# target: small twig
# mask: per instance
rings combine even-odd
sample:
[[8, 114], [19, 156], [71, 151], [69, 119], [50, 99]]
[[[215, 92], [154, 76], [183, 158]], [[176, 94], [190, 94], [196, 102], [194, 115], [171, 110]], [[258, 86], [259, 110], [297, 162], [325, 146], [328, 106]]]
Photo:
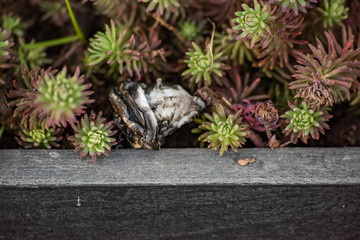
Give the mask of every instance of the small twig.
[[208, 48], [209, 53], [210, 51], [210, 58], [211, 56], [210, 63], [210, 71], [212, 71], [213, 63], [213, 41], [215, 33], [215, 31], [216, 27], [214, 22], [212, 22], [208, 17], [208, 20], [211, 24], [213, 28], [211, 36], [211, 39], [209, 45], [207, 46]]
[[283, 147], [285, 147], [292, 143], [292, 141], [288, 141], [280, 145], [281, 149]]
[[270, 140], [272, 136], [272, 134], [269, 127], [267, 122], [266, 122], [262, 119], [263, 120], [266, 133], [268, 140]]
[[166, 28], [170, 31], [172, 31], [181, 42], [185, 45], [187, 45], [188, 44], [186, 40], [184, 38], [179, 32], [176, 28], [169, 24], [164, 21], [161, 17], [151, 13], [150, 15], [156, 20], [155, 27], [159, 22], [160, 24], [160, 25]]

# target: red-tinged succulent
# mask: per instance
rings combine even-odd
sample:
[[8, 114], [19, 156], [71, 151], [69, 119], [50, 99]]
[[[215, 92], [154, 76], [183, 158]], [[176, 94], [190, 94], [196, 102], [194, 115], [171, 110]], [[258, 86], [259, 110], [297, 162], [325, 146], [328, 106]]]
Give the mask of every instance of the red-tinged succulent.
[[[21, 76], [16, 76], [16, 80], [12, 81], [15, 89], [9, 92], [8, 96], [10, 100], [8, 104], [10, 108], [14, 109], [13, 118], [16, 122], [20, 121], [19, 125], [21, 125], [27, 128], [31, 129], [35, 128], [39, 123], [43, 129], [47, 124], [43, 117], [41, 120], [38, 115], [38, 109], [35, 103], [38, 93], [39, 82], [44, 78], [45, 72], [50, 72], [52, 68], [44, 69], [40, 69], [39, 67], [35, 67], [34, 69], [29, 72], [23, 65], [21, 71]], [[56, 70], [52, 72], [55, 74]]]
[[10, 41], [10, 31], [4, 30], [0, 28], [0, 69], [3, 68], [7, 68], [11, 66], [5, 62], [9, 59], [11, 55], [10, 54], [10, 49], [13, 45], [14, 43]]
[[33, 148], [51, 149], [53, 147], [60, 147], [59, 143], [62, 139], [61, 133], [63, 132], [63, 128], [53, 128], [51, 127], [47, 129], [42, 128], [41, 125], [37, 124], [34, 128], [30, 129], [23, 126], [21, 126], [19, 132], [18, 130], [18, 134], [20, 138], [16, 138], [16, 139], [21, 147], [26, 149]]
[[163, 48], [161, 46], [162, 41], [159, 36], [159, 31], [152, 27], [149, 31], [148, 36], [141, 36], [137, 39], [139, 44], [135, 45], [138, 52], [139, 50], [141, 58], [139, 60], [140, 65], [142, 70], [145, 75], [147, 82], [150, 83], [151, 81], [149, 74], [151, 72], [156, 76], [160, 76], [158, 72], [169, 70], [169, 66], [166, 63], [165, 57], [170, 53]]
[[[354, 38], [350, 38], [344, 45], [343, 47], [337, 43], [335, 37], [332, 33], [324, 32], [328, 43], [328, 48], [326, 51], [320, 40], [317, 38], [317, 47], [310, 44], [309, 45], [312, 54], [305, 54], [299, 53], [298, 56], [297, 61], [300, 65], [295, 66], [296, 72], [293, 76], [296, 80], [289, 84], [290, 89], [296, 89], [299, 91], [295, 97], [302, 97], [311, 108], [318, 108], [322, 106], [330, 106], [346, 99], [350, 100], [350, 90], [351, 84], [359, 74], [360, 61], [356, 60], [360, 57], [360, 48], [352, 49]], [[343, 37], [343, 41], [348, 39]]]
[[223, 87], [214, 86], [213, 88], [220, 94], [233, 104], [240, 103], [245, 99], [252, 101], [258, 101], [268, 99], [269, 95], [265, 94], [257, 95], [253, 93], [256, 88], [260, 87], [261, 78], [251, 79], [248, 71], [243, 77], [239, 69], [242, 67], [238, 65], [227, 71], [226, 70], [226, 75], [222, 79]]
[[312, 139], [319, 140], [320, 133], [324, 135], [324, 129], [330, 129], [329, 125], [326, 123], [333, 116], [328, 113], [328, 108], [323, 108], [317, 111], [309, 108], [306, 102], [302, 102], [300, 106], [293, 105], [289, 102], [290, 111], [288, 111], [283, 115], [281, 117], [286, 119], [287, 126], [285, 129], [287, 135], [291, 135], [291, 142], [296, 143], [299, 139], [306, 144], [310, 135]]
[[360, 9], [360, 1], [347, 1], [347, 5], [349, 8], [348, 14], [348, 18], [343, 20], [344, 24], [348, 25], [349, 26], [358, 27], [358, 23], [360, 22], [360, 13], [359, 15]]
[[112, 146], [116, 144], [115, 138], [111, 137], [118, 131], [112, 130], [114, 121], [106, 122], [106, 118], [102, 118], [102, 112], [100, 112], [96, 115], [91, 113], [90, 118], [86, 113], [83, 117], [79, 123], [73, 127], [75, 134], [67, 138], [72, 142], [75, 147], [75, 152], [80, 152], [80, 156], [81, 158], [89, 154], [94, 162], [96, 161], [96, 156], [103, 154], [108, 156]]
[[[294, 46], [300, 44], [305, 44], [306, 42], [297, 39], [303, 28], [302, 23], [304, 19], [301, 15], [296, 15], [293, 11], [286, 13], [277, 10], [276, 6], [272, 6], [269, 2], [266, 3], [254, 1], [254, 8], [251, 8], [245, 4], [243, 4], [243, 11], [235, 12], [238, 17], [233, 20], [240, 25], [234, 27], [235, 31], [240, 29], [241, 33], [238, 37], [239, 40], [251, 40], [250, 48], [254, 48], [259, 52], [257, 55], [258, 60], [252, 64], [253, 66], [262, 68], [265, 73], [274, 70], [277, 66], [281, 68], [287, 67], [291, 72], [292, 68], [288, 57], [295, 54]], [[269, 73], [266, 75], [270, 76], [273, 74]]]
[[260, 52], [257, 57], [258, 59], [253, 65], [257, 67], [261, 67], [265, 73], [276, 69], [276, 67], [285, 68], [290, 71], [294, 70], [293, 69], [290, 63], [290, 56], [295, 56], [296, 54], [295, 45], [303, 45], [307, 41], [299, 40], [298, 37], [301, 33], [302, 29], [302, 23], [304, 19], [301, 15], [296, 16], [292, 11], [288, 13], [277, 13], [277, 17], [278, 16], [271, 26], [271, 40], [267, 47], [260, 49]]
[[9, 106], [15, 108], [14, 113], [14, 118], [21, 116], [21, 124], [31, 129], [40, 124], [42, 128], [46, 128], [58, 126], [62, 126], [66, 127], [68, 123], [73, 124], [77, 122], [76, 117], [84, 113], [85, 105], [95, 101], [88, 98], [93, 92], [87, 90], [91, 87], [90, 83], [84, 85], [84, 77], [80, 75], [80, 71], [78, 67], [72, 77], [67, 77], [67, 70], [65, 66], [62, 71], [58, 72], [50, 69], [44, 70], [37, 68], [31, 71], [30, 76], [26, 70], [22, 70], [22, 79], [14, 80], [14, 85], [15, 89], [8, 94], [9, 98], [15, 98], [9, 104]]
[[242, 115], [246, 124], [251, 128], [257, 131], [262, 132], [275, 130], [277, 128], [281, 125], [278, 121], [279, 119], [278, 111], [270, 101], [254, 103], [251, 103], [248, 99], [244, 99], [241, 103], [232, 105], [236, 111], [242, 110]]
[[306, 13], [306, 8], [312, 8], [311, 3], [317, 3], [317, 0], [271, 0], [269, 1], [273, 4], [277, 4], [282, 10], [283, 11], [287, 12], [292, 11], [297, 15], [299, 12], [300, 11], [304, 13]]
[[155, 14], [158, 15], [163, 15], [165, 10], [169, 10], [168, 9], [173, 12], [176, 12], [180, 6], [180, 3], [177, 1], [179, 0], [139, 0], [137, 1], [142, 2], [149, 3], [147, 9], [148, 12], [155, 11]]
[[50, 72], [46, 72], [40, 82], [37, 89], [39, 93], [35, 101], [41, 111], [39, 111], [39, 117], [46, 116], [47, 118], [47, 126], [54, 126], [54, 125], [66, 127], [68, 123], [72, 124], [78, 121], [75, 118], [85, 112], [85, 105], [96, 101], [88, 97], [94, 92], [87, 90], [91, 87], [91, 83], [84, 84], [85, 79], [83, 75], [80, 76], [80, 69], [77, 68], [73, 76], [68, 78], [67, 73], [67, 69], [65, 66], [60, 72], [55, 75]]

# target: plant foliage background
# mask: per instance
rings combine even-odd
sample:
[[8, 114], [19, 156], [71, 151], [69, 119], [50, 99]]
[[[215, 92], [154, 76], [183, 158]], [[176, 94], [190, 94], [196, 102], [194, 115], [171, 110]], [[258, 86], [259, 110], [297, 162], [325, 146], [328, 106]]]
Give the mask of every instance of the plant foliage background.
[[155, 83], [157, 78], [161, 78], [166, 82], [180, 84], [193, 94], [200, 96], [209, 106], [203, 114], [166, 139], [164, 147], [184, 147], [205, 146], [220, 150], [221, 156], [229, 147], [236, 151], [238, 147], [284, 147], [291, 144], [317, 146], [360, 146], [360, 123], [359, 119], [360, 91], [359, 77], [360, 71], [360, 2], [347, 0], [157, 0], [90, 0], [86, 1], [40, 0], [1, 0], [0, 5], [0, 125], [0, 148], [75, 148], [82, 157], [90, 154], [95, 162], [96, 155], [109, 154], [111, 147], [129, 147], [121, 133], [114, 130], [112, 118], [113, 109], [106, 98], [110, 88], [129, 78], [137, 82]]

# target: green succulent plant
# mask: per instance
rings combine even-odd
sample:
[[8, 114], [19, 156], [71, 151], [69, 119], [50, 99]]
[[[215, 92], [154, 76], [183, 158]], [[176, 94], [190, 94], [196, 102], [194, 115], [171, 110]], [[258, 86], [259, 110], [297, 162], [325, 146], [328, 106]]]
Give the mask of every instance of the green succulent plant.
[[195, 39], [196, 38], [202, 37], [202, 35], [205, 29], [205, 23], [207, 23], [203, 21], [197, 22], [191, 20], [187, 20], [179, 23], [179, 32], [186, 40], [190, 40], [191, 41]]
[[48, 72], [45, 73], [44, 77], [38, 86], [39, 93], [36, 98], [35, 102], [41, 110], [40, 115], [48, 116], [47, 123], [48, 126], [58, 125], [66, 127], [68, 123], [72, 124], [76, 122], [76, 116], [80, 115], [84, 112], [85, 106], [83, 105], [95, 102], [88, 97], [94, 92], [86, 90], [91, 87], [91, 84], [84, 84], [84, 76], [80, 76], [80, 69], [77, 68], [73, 76], [68, 78], [67, 73], [67, 69], [65, 66], [60, 72], [54, 75]]
[[226, 116], [225, 111], [222, 105], [218, 105], [215, 111], [212, 116], [209, 114], [205, 113], [203, 118], [198, 118], [194, 121], [201, 125], [191, 131], [194, 133], [199, 133], [205, 131], [207, 131], [198, 137], [198, 141], [205, 142], [209, 143], [208, 148], [212, 148], [214, 150], [220, 149], [220, 156], [222, 156], [225, 150], [226, 152], [229, 146], [236, 152], [238, 147], [241, 147], [246, 141], [245, 137], [247, 136], [245, 130], [247, 127], [247, 125], [242, 124], [241, 110], [234, 114]]
[[7, 68], [11, 65], [7, 64], [6, 65], [6, 60], [10, 58], [11, 56], [10, 51], [11, 53], [10, 49], [13, 45], [14, 44], [9, 38], [11, 33], [9, 32], [11, 31], [4, 30], [0, 28], [0, 68]]
[[332, 116], [327, 112], [328, 108], [324, 108], [317, 111], [308, 108], [307, 102], [302, 102], [300, 107], [293, 105], [289, 101], [289, 105], [291, 110], [286, 112], [285, 114], [280, 117], [285, 118], [288, 125], [285, 129], [287, 135], [291, 135], [291, 142], [296, 143], [299, 138], [306, 144], [310, 135], [315, 140], [319, 139], [319, 133], [324, 134], [324, 129], [329, 129], [329, 125], [326, 123]]
[[324, 0], [324, 8], [318, 8], [318, 11], [323, 14], [323, 24], [326, 29], [333, 27], [335, 25], [342, 25], [342, 20], [347, 19], [348, 15], [349, 8], [344, 6], [345, 2], [345, 0]]
[[16, 138], [20, 146], [27, 149], [30, 148], [35, 148], [50, 149], [53, 147], [58, 147], [60, 146], [59, 141], [63, 140], [62, 139], [62, 136], [60, 136], [63, 131], [63, 129], [59, 128], [53, 128], [51, 127], [47, 129], [42, 128], [41, 125], [37, 124], [35, 128], [30, 129], [23, 126], [20, 129], [18, 133], [20, 138]]
[[241, 39], [247, 39], [251, 40], [250, 47], [252, 48], [257, 42], [261, 41], [264, 48], [270, 43], [271, 39], [270, 37], [263, 37], [271, 34], [270, 24], [277, 18], [273, 15], [274, 11], [269, 3], [260, 5], [256, 0], [254, 0], [254, 8], [250, 8], [247, 4], [242, 4], [243, 11], [239, 11], [234, 14], [237, 16], [233, 21], [238, 24], [238, 25], [233, 28], [235, 30], [240, 30], [243, 32], [236, 38]]
[[105, 32], [97, 32], [94, 37], [95, 38], [90, 39], [90, 47], [88, 48], [89, 54], [89, 65], [91, 66], [99, 64], [105, 61], [109, 65], [116, 68], [121, 75], [124, 71], [125, 68], [130, 75], [133, 76], [133, 72], [137, 73], [137, 74], [140, 79], [140, 71], [141, 67], [140, 58], [140, 52], [135, 49], [135, 36], [131, 34], [126, 28], [121, 29], [116, 27], [114, 21], [111, 21], [111, 24], [105, 26]]
[[17, 16], [5, 15], [2, 18], [2, 28], [7, 30], [11, 32], [11, 34], [15, 36], [20, 37], [24, 36], [26, 25], [25, 23], [21, 22], [21, 21], [20, 17]]
[[276, 6], [271, 5], [270, 2], [260, 2], [254, 1], [254, 8], [251, 8], [245, 4], [243, 4], [243, 10], [235, 13], [238, 17], [233, 20], [234, 22], [239, 24], [232, 29], [236, 30], [240, 30], [241, 34], [236, 38], [242, 41], [247, 40], [251, 41], [250, 47], [256, 54], [256, 60], [251, 64], [255, 67], [261, 67], [264, 73], [270, 77], [275, 77], [279, 80], [281, 80], [281, 75], [289, 75], [285, 73], [293, 71], [292, 65], [289, 60], [291, 56], [295, 56], [295, 45], [304, 44], [307, 42], [296, 38], [301, 34], [303, 26], [302, 23], [304, 19], [301, 15], [296, 16], [293, 11], [287, 13], [277, 10]]
[[61, 2], [57, 1], [40, 1], [40, 5], [42, 9], [45, 13], [43, 14], [41, 18], [43, 21], [46, 20], [50, 20], [56, 25], [59, 27], [63, 27], [65, 23], [69, 18], [69, 14], [68, 16], [67, 11], [66, 5]]
[[227, 58], [232, 61], [236, 64], [240, 64], [240, 65], [244, 64], [245, 60], [248, 60], [249, 62], [253, 62], [259, 54], [258, 48], [250, 48], [250, 40], [243, 40], [241, 41], [237, 40], [233, 29], [227, 29], [227, 34], [215, 33], [214, 43], [215, 47], [215, 51], [221, 52], [225, 55], [230, 57]]
[[113, 126], [113, 121], [107, 122], [105, 118], [102, 118], [102, 112], [100, 112], [95, 116], [88, 116], [86, 113], [81, 120], [77, 125], [73, 127], [75, 134], [67, 138], [72, 142], [75, 147], [75, 152], [80, 152], [80, 156], [81, 158], [89, 154], [94, 162], [96, 161], [96, 155], [104, 154], [104, 155], [108, 156], [112, 146], [116, 144], [115, 138], [111, 137], [116, 133], [116, 130], [112, 130]]
[[[24, 49], [23, 51], [24, 59], [25, 59], [28, 66], [31, 69], [35, 68], [36, 66], [41, 67], [47, 64], [51, 63], [51, 59], [47, 58], [47, 54], [46, 52], [47, 48], [43, 47], [36, 47], [38, 48], [34, 48]], [[25, 43], [20, 38], [20, 42], [23, 46]], [[33, 44], [36, 42], [33, 40], [28, 44]]]
[[316, 0], [270, 0], [271, 3], [275, 3], [280, 6], [283, 11], [288, 12], [291, 10], [292, 11], [297, 15], [299, 12], [300, 11], [306, 13], [306, 8], [309, 8], [311, 3], [315, 3], [318, 1]]
[[206, 52], [204, 53], [200, 47], [194, 42], [192, 44], [193, 48], [185, 54], [189, 56], [189, 59], [186, 59], [185, 62], [188, 66], [188, 69], [181, 74], [184, 76], [189, 76], [191, 84], [195, 84], [208, 86], [212, 84], [214, 78], [217, 83], [221, 84], [219, 77], [223, 76], [223, 72], [222, 68], [224, 65], [221, 58], [223, 52], [220, 52], [214, 55], [212, 49], [212, 44], [209, 44]]
[[39, 123], [43, 129], [48, 129], [49, 127], [62, 126], [66, 127], [68, 123], [72, 125], [77, 122], [76, 117], [84, 113], [85, 105], [95, 101], [88, 98], [93, 92], [87, 90], [91, 87], [90, 83], [84, 85], [84, 77], [80, 76], [80, 71], [78, 67], [72, 77], [67, 77], [67, 70], [65, 66], [62, 71], [58, 72], [49, 68], [45, 70], [37, 67], [33, 69], [30, 73], [23, 67], [21, 73], [13, 83], [15, 89], [11, 90], [8, 95], [10, 100], [8, 106], [14, 110], [13, 117], [15, 119], [21, 118], [21, 125], [33, 130]]
[[43, 66], [52, 62], [50, 58], [47, 58], [46, 48], [42, 48], [38, 47], [40, 48], [35, 48], [27, 49], [24, 54], [25, 56], [25, 58], [28, 64], [31, 69], [35, 67], [36, 66]]

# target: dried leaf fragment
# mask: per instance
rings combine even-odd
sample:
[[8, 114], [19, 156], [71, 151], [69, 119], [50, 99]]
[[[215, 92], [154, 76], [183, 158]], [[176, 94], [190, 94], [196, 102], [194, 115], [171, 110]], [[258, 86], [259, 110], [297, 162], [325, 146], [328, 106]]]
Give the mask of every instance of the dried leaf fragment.
[[245, 166], [254, 162], [255, 162], [255, 158], [241, 158], [243, 159], [238, 159], [237, 162], [239, 165], [244, 166]]

